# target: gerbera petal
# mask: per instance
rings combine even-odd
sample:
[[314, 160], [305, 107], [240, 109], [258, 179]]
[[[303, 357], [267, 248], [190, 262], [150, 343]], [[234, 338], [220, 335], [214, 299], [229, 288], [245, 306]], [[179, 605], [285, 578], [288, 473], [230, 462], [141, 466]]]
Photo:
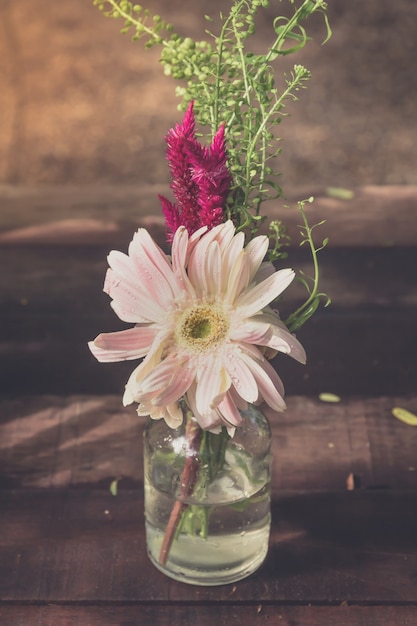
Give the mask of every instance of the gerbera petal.
[[127, 281], [131, 286], [138, 286], [138, 276], [131, 258], [127, 255], [117, 250], [112, 250], [107, 257], [108, 264], [115, 276], [119, 279], [123, 279], [123, 281]]
[[213, 241], [208, 248], [206, 257], [205, 270], [205, 280], [207, 287], [207, 294], [215, 296], [221, 293], [222, 279], [222, 273], [220, 249], [217, 242]]
[[243, 352], [239, 349], [234, 350], [229, 350], [223, 359], [223, 365], [229, 375], [233, 385], [238, 394], [246, 401], [252, 403], [258, 399], [259, 393], [255, 378], [241, 357]]
[[[163, 389], [168, 387], [174, 378], [181, 378], [178, 376], [174, 376], [179, 373], [180, 363], [176, 357], [170, 357], [166, 358], [159, 363], [140, 380], [139, 394], [143, 399], [152, 398], [160, 393]], [[167, 404], [162, 402], [161, 402], [158, 404]]]
[[257, 383], [260, 395], [269, 406], [276, 411], [281, 412], [286, 409], [286, 405], [283, 399], [284, 389], [281, 379], [269, 362], [265, 360], [261, 362], [255, 360], [243, 353], [242, 358], [250, 369]]
[[245, 249], [245, 251], [248, 256], [250, 260], [251, 269], [250, 274], [250, 280], [253, 280], [259, 269], [268, 250], [269, 240], [267, 236], [258, 236], [249, 241], [249, 242]]
[[197, 379], [197, 383], [195, 395], [197, 411], [203, 416], [211, 413], [213, 409], [217, 406], [230, 386], [231, 382], [229, 375], [222, 365], [219, 357], [215, 354], [210, 354], [200, 363]]
[[196, 396], [197, 388], [197, 384], [194, 382], [189, 389], [186, 395], [188, 405], [194, 416], [197, 420], [201, 428], [213, 432], [219, 433], [221, 430], [221, 420], [217, 409], [211, 409], [203, 413], [198, 412]]
[[244, 308], [245, 316], [250, 317], [262, 311], [264, 307], [280, 295], [292, 281], [295, 275], [293, 269], [283, 269], [270, 276], [260, 283], [241, 295], [235, 303], [238, 307]]
[[232, 398], [230, 393], [227, 393], [219, 404], [218, 408], [221, 413], [224, 420], [229, 424], [233, 426], [239, 426], [242, 421], [242, 416], [238, 408]]
[[236, 258], [234, 264], [231, 269], [231, 272], [227, 274], [228, 276], [227, 288], [225, 294], [224, 299], [226, 303], [233, 304], [241, 293], [247, 288], [250, 278], [250, 265], [243, 249]]
[[267, 278], [276, 272], [274, 265], [270, 262], [267, 261], [262, 263], [261, 264], [257, 272], [254, 277], [254, 282], [256, 283], [260, 283]]
[[119, 274], [109, 268], [106, 275], [104, 290], [112, 299], [111, 306], [121, 320], [130, 323], [157, 322], [162, 324], [166, 315], [166, 310], [162, 307], [151, 297], [145, 293], [139, 284], [132, 285], [122, 279]]
[[218, 225], [210, 230], [207, 234], [211, 241], [216, 240], [219, 245], [222, 252], [227, 248], [233, 239], [235, 234], [235, 227], [232, 221], [228, 219], [225, 223]]
[[205, 297], [207, 295], [208, 287], [206, 279], [206, 270], [205, 266], [206, 262], [207, 250], [210, 244], [210, 231], [200, 239], [199, 245], [194, 248], [190, 256], [188, 267], [188, 275], [190, 280], [194, 287], [196, 295], [201, 298]]
[[241, 255], [244, 247], [244, 232], [239, 232], [225, 245], [221, 246], [223, 278], [223, 289], [226, 290], [229, 277], [237, 262], [238, 257]]
[[179, 366], [174, 372], [170, 380], [152, 400], [153, 404], [158, 405], [170, 405], [179, 400], [187, 391], [194, 380], [195, 376], [195, 371], [189, 367]]
[[271, 339], [266, 343], [263, 344], [277, 351], [285, 353], [289, 355], [300, 363], [305, 364], [307, 359], [305, 350], [299, 341], [286, 329], [274, 329]]
[[272, 335], [271, 324], [251, 318], [251, 319], [239, 324], [230, 332], [229, 336], [232, 341], [243, 341], [249, 343], [261, 345], [268, 345], [264, 342], [270, 341], [269, 340]]
[[171, 251], [172, 253], [172, 265], [174, 273], [179, 284], [190, 299], [196, 297], [195, 290], [187, 274], [186, 268], [188, 260], [188, 254], [190, 238], [187, 230], [183, 225], [176, 230], [172, 243]]
[[147, 293], [163, 308], [168, 306], [173, 301], [174, 297], [180, 293], [182, 287], [178, 284], [170, 262], [168, 258], [150, 236], [146, 229], [141, 228], [135, 234], [129, 246], [129, 255], [132, 260], [139, 279]]
[[167, 424], [172, 428], [178, 428], [182, 424], [183, 420], [183, 413], [181, 408], [176, 402], [166, 406], [166, 409], [164, 418]]
[[144, 357], [148, 352], [152, 343], [157, 335], [159, 330], [156, 326], [138, 326], [125, 330], [108, 333], [103, 333], [97, 336], [95, 340], [88, 343], [90, 350], [99, 362], [110, 362], [135, 359]]
[[[144, 296], [137, 284], [133, 286], [128, 283], [123, 281], [118, 274], [111, 269], [108, 269], [106, 275], [103, 289], [112, 299], [111, 305], [120, 319], [123, 321], [131, 323], [148, 323], [154, 320], [144, 314], [145, 309], [139, 305], [144, 300]], [[146, 312], [153, 311], [153, 307]]]
[[136, 401], [136, 402], [140, 401], [140, 393], [142, 380], [159, 364], [165, 347], [163, 339], [163, 331], [161, 332], [160, 341], [156, 339], [147, 355], [140, 365], [132, 372], [125, 387], [125, 390], [123, 398], [123, 405], [126, 406]]

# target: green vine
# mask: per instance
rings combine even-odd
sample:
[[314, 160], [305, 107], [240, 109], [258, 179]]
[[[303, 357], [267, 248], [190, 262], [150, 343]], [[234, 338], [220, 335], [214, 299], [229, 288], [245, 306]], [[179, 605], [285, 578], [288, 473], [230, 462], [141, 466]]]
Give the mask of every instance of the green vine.
[[314, 314], [322, 300], [324, 300], [324, 306], [327, 307], [331, 301], [327, 294], [319, 291], [319, 272], [318, 253], [328, 245], [328, 238], [324, 239], [319, 247], [316, 247], [313, 238], [313, 230], [318, 227], [324, 224], [324, 220], [316, 224], [311, 227], [308, 222], [304, 207], [307, 202], [310, 203], [314, 200], [311, 196], [309, 199], [298, 203], [303, 222], [300, 233], [302, 237], [300, 246], [307, 244], [310, 249], [313, 261], [314, 277], [308, 277], [301, 271], [299, 272], [298, 281], [302, 283], [307, 290], [308, 296], [304, 302], [296, 311], [291, 314], [285, 322], [288, 329], [292, 332], [300, 327]]

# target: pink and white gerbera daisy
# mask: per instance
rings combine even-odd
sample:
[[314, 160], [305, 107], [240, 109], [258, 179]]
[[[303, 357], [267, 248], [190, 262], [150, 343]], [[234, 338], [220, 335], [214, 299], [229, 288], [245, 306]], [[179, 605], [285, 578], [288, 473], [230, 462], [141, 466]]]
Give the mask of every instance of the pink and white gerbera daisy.
[[129, 246], [128, 255], [113, 250], [108, 257], [109, 266], [103, 290], [113, 299], [111, 305], [121, 320], [136, 324], [131, 329], [99, 335], [89, 346], [95, 357], [104, 362], [144, 358], [128, 379], [123, 399], [124, 406], [137, 401], [139, 415], [149, 415], [155, 419], [164, 418], [170, 427], [178, 427], [184, 418], [178, 401], [183, 397], [202, 428], [217, 432], [224, 423], [231, 431], [243, 420], [238, 409], [245, 409], [248, 403], [266, 402], [273, 410], [283, 411], [285, 407], [282, 381], [265, 356], [265, 349], [286, 353], [304, 364], [306, 356], [302, 346], [268, 305], [281, 294], [294, 278], [294, 271], [290, 269], [275, 270], [272, 264], [263, 262], [268, 246], [268, 237], [256, 236], [244, 247], [244, 233], [236, 233], [232, 222], [228, 221], [207, 232], [205, 227], [190, 236], [184, 226], [177, 229], [172, 242], [172, 256], [168, 257], [158, 246], [145, 229], [139, 229]]

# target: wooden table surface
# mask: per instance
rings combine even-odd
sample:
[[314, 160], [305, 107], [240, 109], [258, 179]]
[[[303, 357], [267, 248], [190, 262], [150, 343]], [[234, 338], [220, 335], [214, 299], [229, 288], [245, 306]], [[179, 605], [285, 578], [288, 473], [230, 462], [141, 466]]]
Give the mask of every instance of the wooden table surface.
[[[417, 624], [417, 428], [402, 423], [391, 414], [396, 405], [417, 413], [417, 324], [417, 286], [415, 278], [417, 255], [417, 190], [412, 188], [407, 198], [393, 188], [375, 200], [377, 229], [364, 240], [363, 229], [370, 215], [355, 223], [354, 199], [341, 206], [333, 200], [332, 245], [322, 254], [323, 288], [333, 296], [333, 306], [322, 311], [298, 333], [310, 357], [305, 369], [283, 357], [274, 361], [286, 384], [288, 409], [284, 415], [270, 417], [273, 431], [273, 518], [270, 550], [266, 561], [256, 574], [236, 584], [208, 588], [185, 585], [165, 577], [152, 566], [146, 556], [143, 516], [142, 423], [132, 407], [122, 408], [120, 398], [131, 364], [98, 365], [86, 349], [86, 341], [100, 332], [120, 328], [101, 290], [110, 238], [122, 239], [126, 224], [109, 233], [104, 224], [79, 221], [61, 229], [59, 224], [31, 226], [32, 230], [3, 233], [0, 255], [3, 271], [0, 278], [1, 325], [0, 472], [0, 624], [7, 626], [207, 625], [360, 626], [413, 626]], [[396, 211], [409, 221], [381, 226], [396, 198], [400, 198]], [[326, 391], [340, 395], [339, 403], [324, 403], [317, 396]], [[297, 250], [294, 261], [309, 270], [309, 259]], [[113, 479], [120, 478], [118, 496], [112, 496], [108, 487]], [[287, 306], [300, 297], [296, 289]], [[15, 202], [34, 202], [30, 200], [16, 196]], [[363, 200], [364, 189], [356, 197]]]

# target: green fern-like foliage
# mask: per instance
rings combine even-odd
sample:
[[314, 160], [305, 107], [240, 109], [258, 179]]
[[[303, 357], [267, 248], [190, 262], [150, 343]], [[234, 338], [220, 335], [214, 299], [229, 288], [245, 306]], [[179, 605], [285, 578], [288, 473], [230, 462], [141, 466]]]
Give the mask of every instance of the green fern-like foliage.
[[[310, 71], [297, 63], [291, 71], [276, 76], [282, 58], [303, 49], [309, 39], [305, 25], [306, 20], [314, 13], [321, 13], [326, 31], [325, 42], [332, 35], [326, 13], [327, 5], [323, 0], [288, 0], [291, 11], [289, 16], [278, 15], [271, 20], [271, 39], [264, 52], [256, 54], [249, 49], [250, 40], [256, 33], [256, 17], [258, 12], [280, 4], [281, 0], [230, 0], [230, 10], [215, 17], [205, 15], [207, 40], [199, 41], [177, 35], [173, 26], [140, 5], [124, 0], [92, 0], [106, 16], [123, 21], [122, 33], [131, 35], [134, 41], [141, 40], [146, 47], [160, 46], [160, 60], [164, 73], [177, 81], [176, 92], [180, 99], [180, 109], [185, 110], [190, 101], [194, 101], [194, 110], [201, 134], [211, 140], [221, 123], [225, 124], [229, 167], [233, 180], [227, 208], [227, 217], [233, 220], [238, 229], [243, 229], [253, 237], [265, 219], [261, 212], [262, 202], [282, 196], [276, 162], [281, 150], [281, 140], [276, 131], [285, 114], [287, 100], [296, 100], [310, 77]], [[287, 241], [284, 224], [274, 220], [269, 226], [269, 236], [271, 241], [270, 260], [284, 258]], [[319, 297], [316, 284], [309, 292], [307, 301], [317, 308]], [[311, 237], [307, 235], [306, 240], [311, 246], [314, 260], [316, 251]], [[301, 317], [297, 314], [290, 325], [298, 327]], [[313, 284], [318, 282], [318, 268]], [[307, 288], [309, 283], [300, 278]]]
[[261, 205], [263, 201], [281, 194], [273, 161], [281, 151], [280, 140], [274, 131], [282, 119], [287, 99], [296, 100], [298, 91], [303, 88], [310, 75], [309, 71], [301, 65], [295, 65], [292, 71], [284, 75], [284, 86], [276, 86], [275, 67], [280, 56], [286, 56], [303, 48], [308, 39], [303, 23], [312, 13], [321, 12], [326, 20], [328, 37], [330, 30], [325, 13], [326, 5], [322, 0], [304, 0], [297, 9], [293, 0], [294, 13], [289, 17], [276, 16], [271, 25], [271, 43], [263, 54], [255, 54], [247, 50], [248, 39], [256, 33], [255, 19], [257, 12], [270, 4], [267, 0], [234, 0], [227, 15], [221, 14], [216, 22], [210, 16], [204, 16], [211, 28], [206, 30], [208, 41], [195, 41], [189, 37], [182, 37], [175, 33], [173, 27], [157, 15], [151, 16], [149, 10], [125, 0], [93, 0], [109, 17], [124, 19], [122, 33], [130, 33], [133, 40], [144, 40], [146, 47], [158, 45], [162, 48], [160, 60], [165, 73], [178, 81], [177, 94], [182, 100], [181, 107], [184, 111], [192, 99], [196, 117], [203, 132], [212, 137], [221, 123], [225, 123], [230, 168], [234, 182], [228, 210], [229, 214], [240, 227], [256, 231], [261, 220]]

